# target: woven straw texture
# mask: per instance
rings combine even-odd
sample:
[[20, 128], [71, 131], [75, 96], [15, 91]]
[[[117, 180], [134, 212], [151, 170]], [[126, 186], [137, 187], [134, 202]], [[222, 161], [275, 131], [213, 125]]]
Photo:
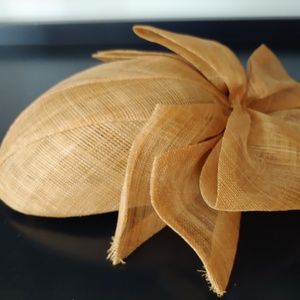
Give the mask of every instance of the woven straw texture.
[[290, 78], [275, 55], [264, 44], [255, 50], [249, 59], [246, 72], [231, 50], [217, 42], [171, 32], [148, 26], [134, 26], [134, 32], [140, 37], [168, 48], [170, 53], [121, 50], [98, 52], [94, 57], [105, 62], [62, 81], [42, 95], [22, 112], [7, 132], [0, 149], [0, 197], [8, 206], [22, 213], [39, 216], [56, 217], [82, 216], [119, 210], [117, 227], [108, 256], [114, 264], [120, 263], [140, 245], [164, 227], [168, 225], [187, 242], [202, 260], [210, 286], [219, 296], [225, 292], [233, 264], [238, 241], [241, 211], [272, 211], [300, 209], [300, 85]]

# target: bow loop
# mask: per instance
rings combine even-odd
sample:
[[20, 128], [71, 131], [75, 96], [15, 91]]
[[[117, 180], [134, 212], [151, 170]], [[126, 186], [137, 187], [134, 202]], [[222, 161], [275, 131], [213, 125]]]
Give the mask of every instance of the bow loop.
[[268, 113], [274, 111], [287, 109], [300, 108], [300, 87], [299, 83], [292, 79], [286, 71], [279, 60], [271, 50], [266, 45], [262, 45], [256, 49], [248, 60], [248, 80], [247, 101], [247, 105], [251, 108], [258, 111]]
[[238, 59], [232, 51], [227, 47], [215, 41], [211, 40], [203, 39], [187, 35], [175, 33], [149, 26], [134, 26], [134, 32], [140, 37], [146, 40], [162, 45], [182, 57], [202, 74], [208, 81], [224, 94], [228, 96], [227, 106], [231, 106], [236, 102], [241, 102], [244, 97], [247, 87], [247, 78], [243, 67]]

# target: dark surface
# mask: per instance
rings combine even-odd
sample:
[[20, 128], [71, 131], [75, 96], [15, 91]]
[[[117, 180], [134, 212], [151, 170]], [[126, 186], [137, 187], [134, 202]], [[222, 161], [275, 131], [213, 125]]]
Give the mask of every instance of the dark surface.
[[[107, 22], [75, 24], [71, 23], [61, 24], [54, 24], [28, 25], [16, 24], [4, 26], [0, 26], [0, 45], [14, 46], [17, 45], [41, 45], [45, 46], [62, 45], [99, 45], [102, 47], [115, 47], [119, 45], [139, 47], [143, 46], [143, 41], [131, 33], [131, 27], [135, 24], [145, 24], [145, 21], [137, 21], [133, 22]], [[300, 46], [299, 32], [300, 26], [300, 19], [258, 19], [254, 20], [248, 19], [238, 20], [209, 20], [193, 21], [189, 20], [185, 21], [162, 21], [146, 22], [146, 24], [164, 28], [176, 32], [187, 33], [212, 39], [216, 39], [233, 47], [237, 46], [245, 48], [255, 46], [261, 43], [269, 44], [272, 48], [279, 47], [288, 49], [297, 47], [299, 50]]]
[[[39, 218], [21, 215], [0, 204], [0, 300], [67, 299], [146, 299], [186, 300], [201, 299], [218, 299], [208, 288], [205, 280], [197, 270], [202, 269], [202, 264], [193, 251], [182, 239], [169, 229], [165, 229], [143, 245], [126, 260], [128, 264], [115, 267], [105, 260], [106, 254], [116, 222], [117, 213], [88, 217], [65, 219], [55, 219]], [[293, 300], [299, 299], [300, 271], [300, 212], [278, 212], [274, 213], [243, 213], [238, 250], [228, 290], [223, 299], [234, 299]], [[99, 46], [48, 47], [20, 47], [0, 48], [0, 138], [2, 138], [9, 125], [21, 110], [40, 94], [55, 83], [73, 73], [98, 63], [89, 58], [90, 52], [103, 48], [99, 42]], [[300, 52], [295, 48], [288, 49], [278, 48], [277, 53], [292, 76], [300, 80]], [[242, 47], [236, 50], [243, 62], [253, 49]]]

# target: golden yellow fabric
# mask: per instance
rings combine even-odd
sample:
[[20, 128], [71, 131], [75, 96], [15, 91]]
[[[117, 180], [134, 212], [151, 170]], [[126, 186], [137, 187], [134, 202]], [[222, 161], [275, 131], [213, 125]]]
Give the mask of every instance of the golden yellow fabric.
[[0, 197], [9, 207], [26, 214], [53, 217], [83, 216], [119, 210], [118, 223], [108, 256], [114, 264], [120, 263], [140, 245], [165, 226], [169, 226], [189, 244], [202, 261], [211, 287], [219, 296], [224, 293], [231, 273], [238, 241], [241, 211], [271, 211], [300, 209], [300, 84], [290, 78], [275, 55], [263, 44], [250, 57], [246, 72], [231, 50], [217, 42], [171, 32], [148, 26], [134, 26], [134, 32], [140, 37], [163, 46], [172, 51], [168, 53], [130, 50], [117, 50], [97, 52], [92, 56], [106, 62], [62, 81], [42, 95], [20, 114], [7, 133], [0, 149]]

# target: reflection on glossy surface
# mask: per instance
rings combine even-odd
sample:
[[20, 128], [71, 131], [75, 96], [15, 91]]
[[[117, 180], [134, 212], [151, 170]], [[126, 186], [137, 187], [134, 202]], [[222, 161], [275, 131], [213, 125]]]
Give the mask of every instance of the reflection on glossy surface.
[[[205, 279], [196, 270], [201, 268], [201, 264], [191, 249], [174, 233], [167, 228], [138, 249], [135, 254], [128, 258], [126, 265], [115, 267], [105, 260], [107, 250], [117, 217], [116, 213], [81, 218], [59, 219], [39, 218], [21, 215], [2, 205], [0, 206], [2, 219], [0, 228], [2, 240], [1, 255], [1, 281], [0, 299], [149, 299], [153, 298], [162, 299], [217, 299], [206, 287]], [[248, 213], [243, 216], [239, 248], [228, 292], [223, 299], [296, 299], [296, 292], [300, 277], [299, 271], [300, 263], [299, 259], [300, 247], [298, 235], [300, 230], [298, 212], [285, 212], [283, 213]]]
[[[114, 267], [106, 260], [106, 252], [109, 247], [111, 236], [114, 232], [117, 217], [116, 213], [88, 217], [64, 219], [36, 218], [19, 214], [0, 203], [0, 235], [1, 239], [0, 256], [0, 300], [76, 299], [90, 300], [97, 299], [112, 300], [125, 299], [159, 299], [170, 300], [219, 299], [208, 290], [205, 280], [197, 270], [202, 268], [201, 263], [195, 254], [182, 239], [169, 229], [165, 229], [139, 248], [132, 256], [128, 257], [126, 265]], [[277, 213], [243, 213], [238, 251], [228, 290], [223, 299], [251, 300], [256, 299], [288, 300], [299, 299], [300, 267], [300, 212], [279, 212]], [[1, 98], [0, 133], [2, 137], [8, 125], [20, 110], [52, 84], [72, 73], [95, 64], [89, 57], [90, 49], [76, 56], [63, 56], [41, 53], [36, 56], [18, 56], [10, 59], [8, 55], [0, 57], [0, 86]], [[300, 80], [300, 55], [279, 54], [289, 72]]]
[[[9, 220], [10, 225], [19, 233], [29, 238], [34, 242], [38, 243], [40, 247], [43, 247], [57, 253], [59, 255], [68, 257], [88, 263], [98, 263], [102, 261], [106, 253], [105, 249], [108, 245], [108, 242], [110, 238], [109, 232], [103, 233], [103, 228], [107, 229], [108, 226], [104, 226], [96, 235], [95, 229], [98, 228], [92, 224], [96, 222], [96, 217], [90, 218], [89, 227], [95, 228], [87, 232], [82, 232], [81, 224], [80, 220], [73, 219], [74, 226], [73, 231], [70, 230], [70, 226], [66, 225], [64, 230], [60, 230], [55, 222], [58, 220], [52, 219], [33, 218], [11, 213]], [[76, 231], [76, 227], [79, 227], [79, 232]], [[115, 216], [111, 216], [112, 219], [115, 219]]]

